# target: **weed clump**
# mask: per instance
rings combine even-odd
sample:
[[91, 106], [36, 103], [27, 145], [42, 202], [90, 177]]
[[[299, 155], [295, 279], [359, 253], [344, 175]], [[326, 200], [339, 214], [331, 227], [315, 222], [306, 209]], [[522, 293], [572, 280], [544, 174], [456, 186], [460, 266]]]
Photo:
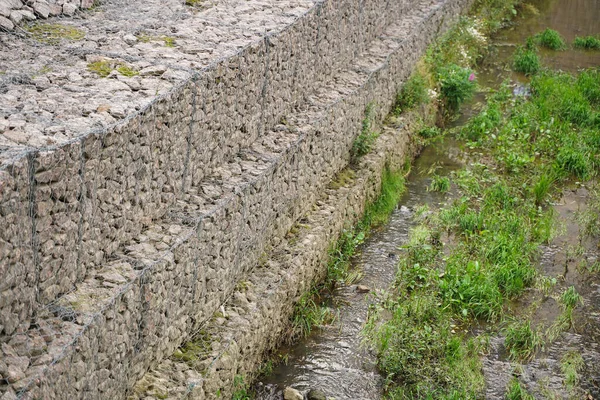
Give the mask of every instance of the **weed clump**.
[[557, 31], [548, 28], [540, 33], [536, 35], [534, 39], [536, 43], [543, 47], [553, 50], [563, 50], [567, 48], [565, 41], [562, 37]]
[[593, 36], [587, 36], [585, 37], [576, 37], [573, 44], [575, 48], [581, 49], [596, 50], [600, 50], [600, 38]]
[[375, 141], [379, 135], [375, 132], [372, 129], [374, 114], [374, 106], [372, 103], [366, 106], [365, 116], [362, 122], [362, 127], [360, 133], [353, 143], [351, 151], [351, 159], [355, 162], [363, 156], [370, 152]]
[[429, 99], [427, 85], [424, 77], [419, 74], [413, 74], [407, 82], [403, 86], [398, 94], [397, 94], [393, 112], [396, 116], [421, 104], [427, 103]]
[[480, 346], [472, 339], [465, 344], [453, 333], [452, 320], [448, 312], [439, 302], [435, 295], [431, 294], [410, 296], [404, 301], [393, 306], [391, 319], [378, 328], [367, 326], [379, 355], [378, 366], [390, 380], [403, 382], [403, 386], [394, 387], [389, 394], [390, 398], [406, 399], [411, 398], [452, 398], [463, 399], [476, 398], [475, 393], [483, 387], [483, 381], [477, 372], [480, 367], [478, 353]]
[[522, 321], [509, 326], [505, 331], [505, 345], [509, 353], [510, 358], [514, 360], [526, 360], [531, 359], [542, 342], [540, 335], [534, 330], [533, 330], [529, 321]]
[[562, 374], [564, 375], [564, 382], [567, 389], [571, 391], [575, 388], [579, 381], [579, 373], [584, 365], [584, 361], [581, 355], [574, 351], [569, 351], [562, 357], [560, 365]]
[[33, 24], [24, 29], [29, 32], [34, 39], [39, 42], [51, 45], [58, 45], [63, 40], [76, 41], [82, 40], [85, 36], [84, 32], [74, 27], [55, 23], [39, 23]]
[[531, 75], [535, 74], [540, 70], [541, 66], [540, 60], [537, 52], [533, 49], [519, 47], [515, 52], [513, 60], [513, 69], [518, 72], [524, 73], [526, 75]]
[[493, 33], [505, 26], [508, 21], [518, 14], [517, 8], [523, 0], [476, 0], [473, 11], [476, 15], [480, 16], [487, 34]]
[[138, 71], [130, 67], [125, 64], [122, 64], [117, 67], [117, 71], [122, 75], [127, 77], [131, 77], [139, 75]]
[[315, 289], [305, 293], [298, 301], [295, 306], [291, 324], [291, 333], [288, 338], [291, 340], [309, 336], [314, 329], [331, 323], [335, 321], [336, 316], [332, 309], [322, 304], [318, 291]]
[[555, 179], [548, 173], [542, 173], [536, 180], [532, 189], [535, 200], [535, 204], [542, 205], [549, 193], [552, 185]]
[[101, 60], [103, 61], [99, 61], [93, 62], [88, 64], [87, 68], [98, 75], [103, 78], [107, 77], [113, 71], [113, 67], [110, 61], [109, 61]]
[[443, 193], [447, 192], [450, 188], [451, 184], [450, 179], [446, 176], [442, 176], [434, 175], [432, 178], [431, 184], [428, 188], [429, 191], [439, 192]]
[[418, 135], [421, 137], [425, 139], [430, 139], [438, 137], [442, 135], [442, 133], [441, 129], [435, 126], [427, 126], [419, 130]]
[[536, 400], [525, 388], [523, 388], [517, 377], [513, 377], [509, 383], [507, 390], [506, 397], [507, 400]]
[[438, 80], [440, 84], [440, 92], [446, 107], [449, 111], [455, 112], [459, 110], [461, 104], [470, 99], [474, 94], [476, 87], [475, 76], [472, 70], [461, 67], [455, 64], [451, 64], [441, 69], [438, 73]]

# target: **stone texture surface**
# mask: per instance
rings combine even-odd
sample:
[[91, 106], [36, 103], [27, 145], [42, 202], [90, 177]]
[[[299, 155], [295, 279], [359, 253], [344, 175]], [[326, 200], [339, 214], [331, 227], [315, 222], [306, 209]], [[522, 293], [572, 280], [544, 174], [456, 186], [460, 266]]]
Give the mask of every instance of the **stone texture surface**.
[[[268, 246], [277, 245], [295, 223], [310, 211], [332, 179], [347, 164], [352, 143], [359, 132], [367, 103], [375, 102], [380, 120], [387, 112], [398, 89], [430, 41], [465, 9], [469, 0], [342, 1], [242, 0], [204, 3], [202, 8], [189, 9], [180, 3], [160, 2], [170, 18], [158, 19], [155, 2], [117, 4], [108, 2], [89, 17], [60, 22], [86, 31], [84, 41], [34, 44], [33, 39], [0, 34], [0, 39], [12, 49], [0, 63], [5, 75], [0, 76], [0, 266], [0, 312], [0, 373], [0, 395], [24, 398], [123, 398], [150, 367], [170, 356], [192, 333], [198, 331], [233, 294], [237, 284], [256, 269]], [[382, 166], [380, 160], [364, 166], [372, 178], [336, 212], [323, 240], [333, 239], [338, 225], [359, 212], [366, 196], [374, 195]], [[228, 359], [214, 358], [221, 367], [202, 388], [209, 398], [232, 379]], [[280, 323], [294, 303], [290, 293], [260, 313]], [[307, 262], [298, 272], [315, 277], [321, 250], [306, 239]], [[105, 62], [112, 71], [102, 79], [86, 68], [93, 62]], [[259, 344], [242, 368], [247, 371], [266, 344]], [[235, 293], [234, 300], [243, 305], [255, 301]], [[165, 46], [169, 32], [177, 34], [174, 47]], [[124, 65], [140, 72], [132, 77], [122, 69]], [[280, 267], [274, 266], [268, 276], [279, 276]]]
[[[66, 9], [72, 11], [63, 13], [67, 15], [73, 15], [76, 10], [80, 9], [88, 9], [94, 5], [93, 1], [83, 0], [37, 0], [33, 1], [15, 0], [0, 0], [0, 16], [9, 17], [11, 18], [14, 23], [18, 25], [25, 17], [25, 20], [34, 20], [37, 18], [46, 19], [52, 16], [60, 15]], [[15, 28], [15, 24], [9, 25], [5, 25], [0, 17], [0, 27], [7, 31], [11, 31]]]

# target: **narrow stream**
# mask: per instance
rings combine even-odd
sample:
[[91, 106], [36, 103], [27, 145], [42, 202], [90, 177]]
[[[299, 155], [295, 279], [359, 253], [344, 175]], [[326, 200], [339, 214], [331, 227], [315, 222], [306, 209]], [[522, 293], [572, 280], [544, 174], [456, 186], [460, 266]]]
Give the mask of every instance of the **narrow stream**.
[[[382, 398], [383, 380], [375, 366], [375, 356], [362, 347], [360, 334], [372, 297], [365, 294], [365, 289], [375, 292], [388, 288], [395, 277], [397, 262], [413, 222], [414, 210], [423, 205], [435, 208], [444, 201], [444, 195], [428, 191], [431, 169], [435, 168], [438, 175], [446, 175], [463, 166], [464, 153], [455, 141], [448, 139], [441, 143], [426, 147], [414, 163], [412, 171], [407, 180], [406, 191], [386, 226], [372, 234], [360, 248], [360, 252], [353, 261], [354, 266], [362, 271], [364, 277], [359, 284], [339, 288], [335, 295], [334, 303], [339, 305], [337, 321], [288, 348], [279, 349], [287, 362], [277, 365], [269, 376], [262, 377], [255, 387], [258, 399], [282, 399], [285, 387], [292, 387], [305, 393], [310, 389], [316, 389], [333, 399], [375, 400]], [[540, 272], [549, 276], [565, 275], [559, 285], [566, 287], [573, 284], [585, 298], [585, 306], [576, 316], [581, 322], [582, 332], [565, 334], [556, 343], [525, 366], [524, 379], [529, 389], [539, 391], [539, 382], [546, 382], [559, 393], [562, 380], [555, 379], [560, 353], [568, 348], [584, 349], [582, 355], [588, 366], [584, 372], [586, 378], [582, 385], [595, 399], [600, 399], [600, 288], [598, 276], [593, 277], [580, 275], [575, 265], [580, 260], [565, 262], [565, 250], [578, 234], [574, 213], [586, 205], [587, 190], [579, 186], [566, 191], [563, 199], [554, 207], [566, 227], [566, 232], [543, 250], [540, 262]], [[548, 28], [557, 29], [570, 44], [576, 36], [600, 34], [600, 0], [534, 0], [529, 2], [538, 12], [525, 12], [516, 18], [516, 24], [500, 32], [492, 39], [493, 47], [492, 56], [486, 59], [477, 73], [480, 86], [495, 88], [506, 78], [512, 79], [516, 89], [528, 83], [526, 77], [510, 72], [510, 61], [516, 45], [524, 44], [526, 38]], [[492, 350], [483, 362], [486, 379], [486, 398], [503, 400], [507, 382], [511, 379], [512, 366], [503, 356], [502, 338], [496, 336], [492, 341]], [[562, 52], [542, 51], [542, 62], [548, 67], [574, 72], [579, 69], [600, 65], [600, 52], [577, 51], [570, 49]], [[511, 306], [516, 314], [525, 313], [535, 301], [540, 304], [532, 316], [534, 323], [545, 323], [554, 319], [561, 310], [551, 297], [539, 299], [533, 291]], [[483, 90], [463, 110], [463, 115], [451, 125], [459, 126], [477, 111], [486, 96]], [[598, 245], [589, 242], [585, 258], [598, 258]]]
[[[370, 300], [357, 284], [340, 288], [335, 295], [337, 304], [341, 304], [337, 321], [289, 348], [280, 351], [288, 357], [287, 362], [280, 365], [258, 385], [259, 399], [280, 399], [282, 390], [288, 386], [303, 391], [318, 389], [334, 399], [378, 399], [381, 394], [383, 380], [375, 368], [375, 357], [361, 347], [360, 332], [365, 321]], [[455, 147], [449, 140], [442, 146], [427, 146], [416, 161], [406, 183], [406, 190], [399, 204], [385, 227], [373, 233], [360, 248], [360, 253], [353, 261], [354, 266], [362, 271], [364, 277], [359, 284], [373, 291], [389, 288], [394, 279], [401, 245], [407, 241], [409, 229], [413, 224], [413, 210], [426, 203], [433, 207], [443, 201], [443, 194], [426, 190], [430, 183], [429, 170], [434, 165], [447, 173], [460, 167], [460, 163], [452, 154], [457, 154]]]

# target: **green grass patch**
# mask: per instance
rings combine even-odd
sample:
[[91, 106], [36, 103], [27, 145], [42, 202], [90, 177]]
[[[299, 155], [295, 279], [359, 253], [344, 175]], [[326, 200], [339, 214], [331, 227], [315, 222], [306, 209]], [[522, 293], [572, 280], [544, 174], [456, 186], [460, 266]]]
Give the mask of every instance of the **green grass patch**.
[[579, 49], [596, 50], [600, 50], [600, 38], [599, 38], [595, 36], [588, 36], [584, 37], [576, 37], [573, 43], [574, 47]]
[[418, 131], [418, 135], [424, 139], [432, 139], [438, 137], [442, 135], [442, 130], [439, 128], [435, 126], [426, 126], [428, 127], [424, 127]]
[[121, 64], [117, 67], [117, 71], [122, 75], [127, 77], [131, 77], [139, 75], [138, 71], [130, 67], [125, 64]]
[[516, 72], [520, 72], [526, 75], [532, 75], [537, 73], [541, 68], [541, 63], [538, 55], [536, 49], [530, 49], [522, 47], [519, 47], [515, 52], [513, 59], [513, 68]]
[[87, 66], [88, 70], [92, 71], [98, 75], [102, 78], [106, 78], [113, 70], [113, 66], [111, 62], [109, 61], [98, 61], [90, 63]]
[[564, 50], [567, 48], [566, 43], [563, 37], [556, 31], [548, 28], [540, 33], [534, 36], [534, 40], [537, 44], [543, 47], [556, 51], [560, 50]]
[[535, 398], [530, 394], [527, 391], [521, 384], [517, 378], [513, 377], [509, 383], [507, 390], [506, 397], [505, 395], [506, 400], [535, 400]]
[[255, 397], [248, 391], [247, 386], [248, 386], [243, 376], [237, 375], [234, 378], [234, 391], [232, 395], [232, 400], [251, 400]]
[[531, 327], [530, 321], [521, 321], [513, 324], [506, 328], [505, 329], [505, 346], [511, 359], [517, 361], [524, 361], [532, 358], [543, 343], [541, 336], [538, 332]]
[[175, 47], [176, 43], [175, 39], [174, 37], [164, 36], [162, 39], [166, 47], [170, 47], [171, 48]]
[[449, 177], [445, 176], [434, 175], [433, 177], [432, 175], [432, 180], [428, 188], [429, 191], [441, 192], [442, 193], [448, 192], [451, 186], [451, 182]]
[[51, 45], [58, 45], [62, 40], [73, 41], [77, 41], [82, 40], [85, 36], [84, 32], [74, 27], [56, 23], [36, 23], [25, 27], [25, 30], [30, 34], [32, 38], [39, 42]]
[[399, 93], [397, 94], [394, 107], [392, 113], [397, 116], [403, 112], [414, 108], [429, 101], [427, 82], [421, 74], [415, 72], [402, 87]]
[[[474, 340], [463, 341], [461, 337], [453, 334], [452, 315], [443, 307], [434, 293], [425, 294], [419, 293], [397, 302], [388, 308], [391, 313], [391, 319], [378, 326], [374, 324], [367, 327], [367, 332], [379, 355], [378, 366], [386, 375], [391, 387], [387, 398], [394, 399], [434, 398], [475, 399], [483, 386], [483, 380], [479, 372], [481, 367], [479, 357], [480, 345]], [[393, 386], [393, 382], [402, 382], [402, 385]]]
[[300, 338], [309, 336], [313, 331], [316, 328], [333, 323], [337, 317], [333, 310], [322, 303], [321, 294], [315, 287], [310, 291], [305, 293], [298, 301], [295, 305], [293, 316], [291, 320], [291, 334], [288, 339], [292, 341]]
[[579, 374], [581, 370], [584, 366], [584, 361], [581, 355], [577, 352], [573, 351], [568, 351], [562, 358], [560, 364], [561, 371], [564, 376], [564, 384], [568, 391], [573, 391], [579, 382], [580, 378]]
[[518, 14], [518, 9], [522, 2], [521, 0], [477, 0], [474, 5], [472, 12], [475, 15], [481, 20], [482, 30], [488, 35], [496, 32], [510, 23], [511, 19]]

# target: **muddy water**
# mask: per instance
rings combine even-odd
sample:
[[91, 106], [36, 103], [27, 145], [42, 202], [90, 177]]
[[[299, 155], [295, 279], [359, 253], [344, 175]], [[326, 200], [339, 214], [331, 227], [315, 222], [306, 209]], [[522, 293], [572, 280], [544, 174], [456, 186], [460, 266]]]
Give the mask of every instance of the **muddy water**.
[[[600, 399], [600, 286], [598, 276], [580, 272], [577, 267], [584, 258], [591, 263], [600, 258], [597, 241], [585, 241], [585, 252], [574, 257], [568, 255], [579, 242], [579, 229], [575, 220], [576, 212], [584, 207], [588, 197], [587, 188], [576, 187], [566, 192], [554, 207], [565, 228], [563, 233], [541, 251], [540, 272], [544, 275], [557, 278], [556, 294], [572, 284], [585, 298], [585, 304], [575, 313], [576, 325], [522, 368], [521, 379], [529, 390], [541, 399], [547, 396]], [[375, 357], [362, 346], [360, 334], [371, 299], [356, 285], [339, 288], [333, 299], [339, 314], [336, 323], [321, 330], [291, 347], [282, 349], [280, 355], [287, 361], [275, 367], [274, 371], [255, 385], [258, 399], [281, 399], [283, 388], [290, 386], [305, 393], [310, 389], [318, 389], [331, 399], [381, 399], [383, 379], [375, 369]], [[462, 167], [461, 152], [457, 143], [447, 139], [443, 144], [427, 147], [416, 161], [407, 183], [407, 189], [388, 225], [373, 234], [360, 248], [360, 253], [353, 261], [355, 268], [362, 271], [364, 278], [359, 284], [375, 292], [387, 288], [393, 281], [401, 245], [406, 242], [415, 209], [425, 204], [433, 208], [445, 200], [442, 195], [427, 190], [431, 170], [434, 166], [440, 176]], [[493, 38], [494, 49], [477, 73], [480, 86], [493, 88], [509, 77], [516, 87], [527, 84], [527, 77], [510, 72], [511, 57], [516, 46], [524, 43], [526, 38], [548, 28], [557, 29], [570, 44], [576, 36], [600, 34], [600, 0], [534, 0], [516, 19], [516, 23]], [[504, 399], [507, 384], [513, 375], [514, 366], [506, 359], [502, 336], [491, 337], [491, 350], [483, 361], [486, 380], [486, 399]], [[560, 308], [554, 296], [546, 296], [538, 291], [532, 290], [510, 306], [516, 315], [531, 317], [535, 326], [548, 326], [558, 317]], [[600, 53], [570, 49], [561, 52], [541, 51], [543, 64], [552, 68], [574, 72], [582, 68], [600, 65]], [[580, 391], [574, 394], [565, 392], [559, 359], [569, 350], [579, 350], [585, 362]], [[463, 116], [451, 125], [459, 126], [476, 112], [485, 95], [483, 90], [463, 111]]]

